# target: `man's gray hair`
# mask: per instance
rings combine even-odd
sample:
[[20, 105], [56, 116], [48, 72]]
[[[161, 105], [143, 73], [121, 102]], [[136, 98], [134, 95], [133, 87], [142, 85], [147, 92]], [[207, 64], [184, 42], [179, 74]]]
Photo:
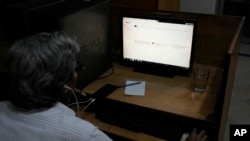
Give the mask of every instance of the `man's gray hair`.
[[37, 109], [48, 108], [54, 105], [58, 100], [61, 94], [63, 86], [66, 82], [70, 80], [75, 69], [76, 63], [75, 54], [79, 52], [79, 46], [75, 39], [70, 37], [63, 32], [55, 32], [53, 33], [40, 33], [22, 40], [16, 41], [10, 49], [8, 54], [9, 66], [9, 70], [11, 78], [11, 85], [13, 88], [10, 92], [10, 101], [16, 106], [28, 110]]

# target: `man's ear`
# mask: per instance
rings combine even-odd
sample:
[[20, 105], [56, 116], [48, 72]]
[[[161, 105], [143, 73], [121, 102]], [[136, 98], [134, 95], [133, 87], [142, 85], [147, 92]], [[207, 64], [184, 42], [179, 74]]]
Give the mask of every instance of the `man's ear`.
[[64, 87], [65, 89], [72, 90], [69, 86], [65, 84]]
[[65, 104], [67, 105], [67, 103], [68, 105], [72, 94], [72, 88], [71, 88], [66, 84], [64, 84], [63, 87], [62, 94], [60, 98], [60, 101]]
[[75, 89], [77, 81], [77, 78], [78, 76], [76, 72], [74, 72], [73, 74], [72, 72], [72, 76], [71, 79], [67, 82], [66, 86], [72, 88], [70, 89]]
[[72, 88], [71, 88], [66, 84], [65, 83], [62, 90], [63, 94], [67, 94], [69, 90], [72, 90]]

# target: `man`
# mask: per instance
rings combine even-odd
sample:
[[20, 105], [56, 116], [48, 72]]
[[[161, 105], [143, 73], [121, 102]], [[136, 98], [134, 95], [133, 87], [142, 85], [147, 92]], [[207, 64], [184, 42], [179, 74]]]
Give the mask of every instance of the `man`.
[[8, 61], [11, 87], [9, 97], [9, 101], [0, 102], [0, 124], [1, 128], [0, 132], [1, 140], [17, 140], [21, 141], [26, 140], [47, 141], [45, 140], [58, 141], [66, 140], [79, 141], [110, 141], [110, 138], [96, 127], [90, 123], [75, 116], [75, 112], [70, 109], [61, 103], [59, 101], [63, 93], [67, 91], [65, 87], [68, 83], [71, 87], [71, 83], [76, 80], [76, 72], [75, 74], [76, 63], [75, 54], [79, 52], [79, 47], [76, 41], [62, 32], [56, 32], [51, 34], [47, 33], [38, 34], [26, 39], [17, 41], [11, 48], [8, 55], [9, 56]]
[[[8, 52], [8, 66], [10, 77], [10, 88], [8, 98], [10, 100], [0, 102], [0, 124], [1, 128], [0, 132], [1, 140], [8, 141], [16, 140], [23, 141], [31, 140], [42, 141], [50, 140], [55, 141], [69, 140], [76, 141], [110, 141], [110, 138], [96, 127], [87, 121], [76, 117], [74, 111], [69, 108], [60, 102], [59, 102], [64, 93], [75, 90], [75, 84], [77, 79], [75, 54], [79, 53], [79, 46], [76, 41], [62, 32], [56, 32], [52, 33], [41, 33], [25, 39], [15, 42]], [[194, 130], [190, 137], [189, 135], [188, 141], [204, 141], [206, 136], [203, 132], [197, 135]]]

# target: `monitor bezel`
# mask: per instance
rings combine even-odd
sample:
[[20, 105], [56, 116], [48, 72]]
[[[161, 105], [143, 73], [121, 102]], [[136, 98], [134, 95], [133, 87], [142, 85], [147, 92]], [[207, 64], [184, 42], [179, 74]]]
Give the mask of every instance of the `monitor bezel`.
[[[194, 56], [195, 46], [197, 30], [197, 23], [198, 21], [194, 19], [182, 18], [176, 18], [168, 16], [146, 15], [128, 14], [124, 14], [120, 16], [121, 36], [121, 56], [120, 54], [121, 60], [121, 64], [124, 65], [131, 67], [133, 67], [135, 71], [139, 71], [140, 72], [146, 69], [153, 69], [148, 72], [149, 73], [159, 73], [159, 75], [164, 75], [168, 76], [170, 74], [170, 76], [177, 75], [185, 75], [191, 73], [193, 68]], [[139, 62], [128, 60], [123, 58], [124, 53], [123, 48], [124, 50], [123, 43], [123, 17], [135, 18], [146, 19], [158, 20], [162, 22], [166, 22], [177, 23], [177, 24], [182, 23], [192, 23], [194, 26], [193, 31], [193, 35], [191, 49], [190, 59], [189, 64], [189, 68], [182, 67], [171, 65], [161, 64], [153, 62], [147, 62], [145, 61]], [[162, 72], [155, 72], [156, 70], [160, 70]], [[165, 74], [165, 73], [169, 73], [169, 74]]]

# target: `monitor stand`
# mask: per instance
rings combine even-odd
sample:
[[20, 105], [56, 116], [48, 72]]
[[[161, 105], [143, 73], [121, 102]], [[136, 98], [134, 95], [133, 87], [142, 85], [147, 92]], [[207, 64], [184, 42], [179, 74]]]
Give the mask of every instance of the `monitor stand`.
[[139, 66], [135, 66], [133, 69], [134, 72], [136, 72], [148, 74], [161, 76], [173, 78], [175, 75], [174, 71], [172, 70], [174, 69], [170, 69], [157, 66], [149, 67]]
[[133, 71], [136, 72], [148, 74], [160, 76], [172, 78], [176, 75], [177, 75], [185, 77], [190, 77], [190, 73], [186, 72], [185, 71], [170, 67], [166, 67], [160, 66], [157, 65], [148, 67], [149, 66], [138, 65], [133, 67]]

